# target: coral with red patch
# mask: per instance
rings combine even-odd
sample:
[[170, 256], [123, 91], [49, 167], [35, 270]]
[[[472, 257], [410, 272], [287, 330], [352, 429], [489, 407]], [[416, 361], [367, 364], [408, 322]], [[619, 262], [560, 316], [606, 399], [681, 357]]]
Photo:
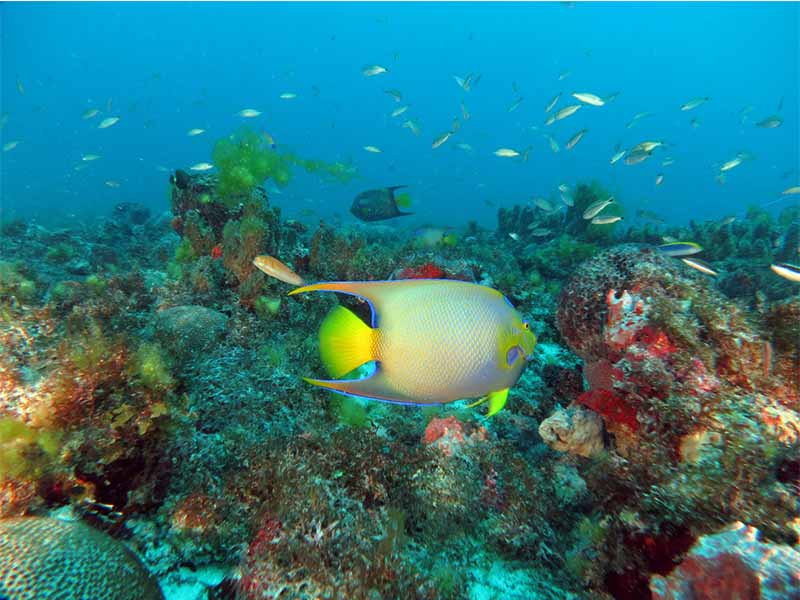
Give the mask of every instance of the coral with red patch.
[[271, 517], [266, 517], [248, 547], [242, 567], [241, 577], [238, 583], [238, 591], [242, 598], [252, 598], [271, 597], [262, 595], [267, 593], [275, 575], [264, 558], [269, 555], [273, 544], [283, 535], [283, 525], [279, 520]]
[[595, 389], [583, 393], [577, 398], [576, 403], [586, 407], [597, 413], [607, 422], [625, 425], [634, 431], [638, 429], [637, 412], [618, 396], [610, 391], [602, 389]]
[[422, 441], [427, 445], [432, 445], [439, 450], [446, 456], [451, 456], [461, 447], [465, 445], [471, 445], [477, 442], [486, 440], [488, 431], [482, 426], [475, 428], [470, 432], [465, 432], [465, 424], [453, 416], [442, 418], [433, 418], [426, 427]]
[[417, 267], [405, 267], [398, 275], [398, 279], [442, 279], [447, 278], [447, 273], [445, 270], [433, 263], [429, 262]]
[[218, 259], [222, 258], [223, 254], [223, 249], [221, 244], [216, 244], [211, 250], [210, 254], [213, 259]]

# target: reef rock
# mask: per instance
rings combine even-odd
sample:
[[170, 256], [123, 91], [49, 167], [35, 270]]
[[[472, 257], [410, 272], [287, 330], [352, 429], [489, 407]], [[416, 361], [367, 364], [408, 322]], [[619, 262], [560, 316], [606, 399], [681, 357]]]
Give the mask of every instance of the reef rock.
[[219, 340], [225, 334], [227, 323], [227, 316], [217, 311], [199, 305], [188, 305], [169, 308], [157, 313], [156, 332], [160, 342], [166, 347], [182, 355], [201, 350], [206, 349]]
[[727, 531], [701, 537], [680, 565], [666, 577], [656, 575], [649, 581], [654, 600], [710, 600], [726, 598], [773, 600], [796, 600], [800, 598], [800, 552], [787, 545], [764, 543], [758, 540], [758, 530], [738, 522]]
[[596, 413], [579, 406], [570, 406], [567, 410], [557, 408], [555, 412], [542, 422], [539, 428], [539, 433], [545, 443], [555, 450], [590, 457], [599, 453], [603, 448], [603, 424], [601, 419]]
[[[648, 515], [644, 528], [687, 528], [700, 533], [714, 531], [720, 522], [745, 521], [777, 535], [800, 514], [800, 502], [797, 498], [797, 457], [800, 438], [800, 389], [794, 384], [797, 346], [755, 315], [722, 295], [711, 280], [646, 246], [622, 245], [607, 250], [581, 264], [562, 291], [557, 316], [559, 330], [569, 347], [584, 360], [583, 374], [590, 388], [576, 397], [568, 410], [581, 407], [602, 418], [609, 457], [602, 470], [587, 467], [581, 473], [593, 494], [611, 499], [605, 509], [618, 515], [622, 507], [633, 513]], [[541, 435], [555, 449], [571, 452], [584, 451], [574, 418], [558, 413], [542, 423]]]

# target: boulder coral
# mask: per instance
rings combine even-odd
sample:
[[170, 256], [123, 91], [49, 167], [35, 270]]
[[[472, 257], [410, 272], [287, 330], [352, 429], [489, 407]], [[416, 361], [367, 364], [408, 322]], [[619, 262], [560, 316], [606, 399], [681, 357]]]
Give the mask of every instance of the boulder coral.
[[144, 567], [136, 555], [123, 544], [106, 534], [79, 521], [66, 521], [42, 517], [21, 517], [0, 520], [0, 586], [3, 596], [15, 600], [38, 600], [57, 597], [66, 600], [164, 600], [163, 595], [157, 582]]

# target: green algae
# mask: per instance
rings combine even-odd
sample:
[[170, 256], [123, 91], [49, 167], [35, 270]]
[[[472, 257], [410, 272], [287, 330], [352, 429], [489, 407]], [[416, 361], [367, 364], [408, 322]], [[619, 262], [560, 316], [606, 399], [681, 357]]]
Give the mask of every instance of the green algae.
[[336, 394], [331, 400], [330, 409], [340, 423], [348, 427], [355, 428], [365, 428], [369, 423], [369, 414], [364, 401], [353, 397]]
[[169, 387], [174, 384], [174, 379], [171, 374], [165, 354], [161, 346], [155, 343], [142, 343], [138, 348], [134, 356], [132, 368], [132, 372], [146, 388], [155, 389]]
[[57, 457], [61, 446], [59, 433], [35, 429], [18, 420], [8, 417], [0, 418], [0, 479], [20, 477], [31, 480], [41, 477], [43, 473]]

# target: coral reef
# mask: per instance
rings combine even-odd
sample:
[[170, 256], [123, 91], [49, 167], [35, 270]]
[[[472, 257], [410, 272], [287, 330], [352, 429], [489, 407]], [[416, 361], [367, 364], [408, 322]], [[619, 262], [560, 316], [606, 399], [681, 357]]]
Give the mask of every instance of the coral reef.
[[[798, 447], [798, 389], [770, 370], [773, 348], [743, 311], [702, 281], [697, 280], [651, 250], [635, 246], [619, 246], [606, 251], [580, 266], [563, 290], [558, 313], [559, 328], [569, 346], [584, 359], [584, 375], [591, 389], [567, 400], [600, 415], [609, 438], [602, 469], [588, 465], [580, 471], [605, 510], [636, 515], [636, 528], [656, 533], [668, 528], [706, 532], [733, 520], [744, 519], [781, 537], [800, 508], [791, 487], [777, 476], [782, 464], [792, 463]], [[557, 438], [551, 445], [570, 451], [567, 441]], [[631, 526], [617, 523], [620, 534]], [[795, 357], [797, 348], [782, 350]], [[619, 561], [620, 547], [614, 544]]]
[[[70, 506], [85, 520], [128, 537], [166, 593], [221, 600], [273, 597], [410, 598], [650, 598], [650, 584], [666, 591], [711, 572], [691, 545], [718, 539], [719, 528], [738, 519], [763, 531], [762, 551], [798, 542], [800, 403], [800, 297], [794, 284], [770, 274], [766, 261], [787, 260], [798, 235], [792, 208], [775, 219], [753, 209], [747, 219], [682, 227], [593, 226], [582, 215], [586, 207], [611, 195], [598, 184], [579, 184], [559, 198], [500, 210], [495, 231], [469, 223], [443, 243], [427, 244], [395, 226], [287, 221], [261, 184], [278, 185], [298, 169], [338, 182], [354, 175], [347, 165], [304, 160], [245, 130], [220, 142], [215, 153], [218, 175], [173, 174], [169, 183], [170, 213], [154, 214], [141, 204], [121, 203], [94, 227], [54, 229], [17, 221], [2, 225], [0, 272], [0, 517], [42, 516]], [[332, 394], [305, 385], [300, 376], [322, 371], [314, 334], [325, 312], [337, 301], [366, 316], [367, 305], [331, 294], [313, 302], [285, 294], [288, 287], [255, 269], [251, 259], [261, 253], [277, 255], [307, 280], [450, 278], [483, 283], [499, 289], [527, 319], [540, 342], [503, 411], [489, 419], [462, 403], [424, 408], [396, 406]], [[664, 234], [699, 242], [721, 275], [714, 280], [654, 250]], [[737, 554], [712, 563], [733, 586], [755, 585], [746, 558]]]

